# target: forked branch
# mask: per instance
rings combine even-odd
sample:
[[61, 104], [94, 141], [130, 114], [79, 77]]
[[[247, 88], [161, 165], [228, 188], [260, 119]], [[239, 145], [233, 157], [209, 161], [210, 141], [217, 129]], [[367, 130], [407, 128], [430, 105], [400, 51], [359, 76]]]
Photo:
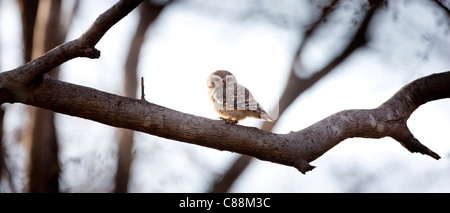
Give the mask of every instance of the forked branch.
[[[121, 0], [112, 7], [98, 17], [85, 33], [78, 38], [60, 45], [41, 56], [15, 69], [1, 73], [0, 84], [0, 103], [3, 103], [14, 96], [20, 95], [24, 95], [24, 88], [32, 87], [39, 82], [42, 76], [54, 68], [72, 59], [79, 57], [85, 57], [94, 59], [100, 57], [100, 51], [95, 48], [95, 46], [98, 42], [110, 28], [128, 14], [144, 0]], [[8, 93], [13, 91], [17, 91], [20, 93]]]

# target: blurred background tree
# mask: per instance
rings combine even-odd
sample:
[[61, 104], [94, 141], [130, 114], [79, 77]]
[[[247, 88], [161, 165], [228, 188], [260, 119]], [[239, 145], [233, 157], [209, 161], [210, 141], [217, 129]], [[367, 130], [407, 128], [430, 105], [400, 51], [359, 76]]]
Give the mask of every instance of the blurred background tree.
[[[228, 69], [249, 86], [266, 108], [279, 109], [280, 119], [275, 123], [260, 124], [253, 120], [244, 121], [242, 125], [259, 126], [267, 131], [282, 132], [297, 131], [330, 114], [348, 108], [375, 108], [407, 82], [428, 74], [449, 70], [450, 42], [450, 1], [436, 0], [393, 1], [296, 1], [292, 0], [274, 1], [237, 0], [221, 1], [187, 0], [170, 1], [154, 1], [145, 2], [110, 31], [97, 46], [103, 51], [99, 61], [71, 61], [52, 71], [53, 77], [130, 97], [138, 97], [138, 79], [143, 75], [146, 80], [146, 97], [149, 101], [188, 113], [215, 118], [203, 91], [206, 78], [213, 70]], [[363, 144], [356, 142], [368, 139], [355, 139], [337, 147], [319, 163], [327, 165], [304, 176], [291, 168], [254, 161], [250, 157], [179, 143], [122, 129], [116, 129], [92, 122], [17, 104], [4, 104], [3, 132], [0, 153], [0, 191], [41, 192], [188, 192], [266, 191], [449, 191], [450, 184], [444, 181], [450, 174], [448, 156], [437, 162], [406, 153], [397, 156], [397, 148], [386, 143]], [[19, 0], [1, 2], [0, 65], [3, 71], [15, 67], [80, 34], [95, 18], [116, 1], [94, 1]], [[418, 136], [426, 138], [424, 143], [447, 154], [450, 146], [444, 142], [450, 135], [445, 131], [450, 125], [450, 103], [446, 100], [429, 106], [410, 127], [417, 125]], [[433, 128], [426, 128], [427, 119], [434, 119]], [[415, 176], [411, 180], [399, 183], [405, 176]], [[260, 82], [272, 82], [270, 87]]]

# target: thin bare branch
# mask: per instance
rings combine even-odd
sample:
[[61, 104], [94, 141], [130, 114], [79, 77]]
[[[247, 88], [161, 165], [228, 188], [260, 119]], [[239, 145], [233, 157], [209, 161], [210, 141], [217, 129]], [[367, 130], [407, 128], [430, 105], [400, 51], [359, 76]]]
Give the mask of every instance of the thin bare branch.
[[83, 35], [81, 35], [80, 40], [82, 40], [82, 44], [90, 47], [94, 47], [109, 29], [138, 6], [144, 0], [121, 0], [112, 7], [98, 17], [95, 21]]
[[449, 7], [445, 5], [439, 0], [434, 0], [434, 1], [437, 5], [437, 6], [443, 10], [448, 15], [446, 16], [450, 16], [450, 11]]

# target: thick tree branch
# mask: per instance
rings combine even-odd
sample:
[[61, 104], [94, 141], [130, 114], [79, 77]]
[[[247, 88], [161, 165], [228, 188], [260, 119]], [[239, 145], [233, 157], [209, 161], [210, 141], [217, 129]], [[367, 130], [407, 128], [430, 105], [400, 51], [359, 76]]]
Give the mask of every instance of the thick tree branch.
[[345, 139], [354, 137], [373, 138], [391, 137], [397, 140], [411, 152], [418, 152], [439, 159], [438, 155], [423, 145], [411, 134], [406, 125], [407, 120], [415, 109], [426, 102], [450, 97], [450, 71], [442, 73], [435, 74], [419, 79], [402, 88], [391, 98], [379, 107], [374, 109], [354, 110], [345, 110], [332, 115], [300, 131], [287, 134], [277, 134], [250, 127], [227, 124], [220, 120], [213, 120], [176, 111], [141, 100], [119, 96], [89, 88], [58, 81], [48, 76], [44, 77], [38, 86], [29, 91], [29, 96], [14, 101], [43, 108], [70, 115], [88, 119], [112, 126], [139, 131], [166, 138], [221, 150], [225, 150], [252, 156], [260, 159], [294, 167], [303, 173], [315, 168], [308, 163], [319, 157]]
[[[94, 48], [98, 42], [109, 29], [129, 13], [144, 0], [121, 0], [112, 7], [98, 17], [97, 19], [84, 34], [77, 39], [65, 43], [60, 45], [41, 56], [13, 70], [2, 73], [2, 78], [0, 78], [0, 104], [11, 98], [11, 96], [21, 94], [13, 94], [6, 92], [9, 90], [23, 91], [23, 88], [31, 87], [45, 74], [54, 68], [69, 60], [79, 57], [96, 58], [100, 58], [100, 51]], [[10, 81], [5, 79], [14, 79], [18, 81]]]

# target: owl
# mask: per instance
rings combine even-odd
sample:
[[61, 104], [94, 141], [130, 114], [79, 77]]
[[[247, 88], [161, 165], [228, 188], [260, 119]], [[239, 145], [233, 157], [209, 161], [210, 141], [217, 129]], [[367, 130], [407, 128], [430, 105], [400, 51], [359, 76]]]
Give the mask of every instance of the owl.
[[248, 89], [237, 83], [235, 76], [230, 72], [223, 70], [219, 70], [211, 73], [207, 80], [207, 88], [209, 97], [213, 105], [215, 111], [219, 114], [219, 118], [226, 121], [228, 123], [235, 124], [239, 121], [247, 117], [262, 119], [272, 122], [274, 121], [255, 99]]

